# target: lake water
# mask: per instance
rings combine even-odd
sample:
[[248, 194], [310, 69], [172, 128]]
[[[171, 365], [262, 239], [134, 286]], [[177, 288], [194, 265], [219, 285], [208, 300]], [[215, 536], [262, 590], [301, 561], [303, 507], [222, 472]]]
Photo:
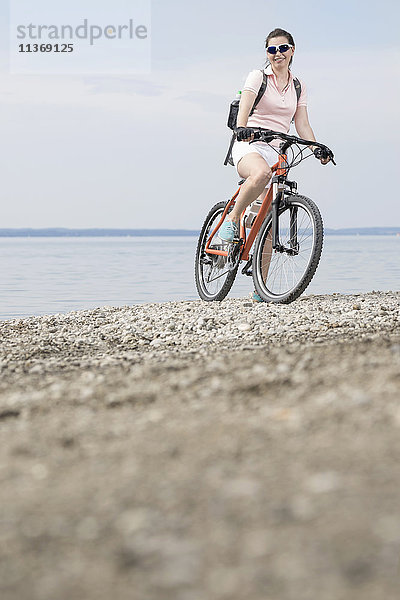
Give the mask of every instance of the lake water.
[[[150, 302], [161, 302], [175, 300], [193, 300], [198, 298], [194, 283], [194, 257], [197, 241], [196, 237], [159, 237], [91, 238], [76, 237], [72, 238], [0, 238], [1, 275], [0, 284], [0, 320], [94, 308], [106, 305], [119, 306]], [[400, 236], [326, 236], [320, 265], [314, 278], [305, 293], [323, 294], [336, 292], [355, 293], [377, 290], [400, 290]], [[253, 289], [251, 278], [239, 274], [229, 297], [244, 297]]]

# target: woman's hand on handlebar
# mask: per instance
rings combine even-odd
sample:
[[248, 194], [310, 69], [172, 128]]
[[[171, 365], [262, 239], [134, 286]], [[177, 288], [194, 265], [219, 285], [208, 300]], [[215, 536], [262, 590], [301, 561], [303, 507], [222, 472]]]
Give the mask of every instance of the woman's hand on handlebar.
[[254, 131], [252, 128], [244, 127], [237, 127], [236, 130], [236, 137], [237, 141], [252, 141], [254, 138]]
[[325, 165], [332, 160], [333, 164], [336, 164], [333, 160], [333, 155], [329, 149], [317, 147], [313, 151], [314, 154], [317, 159], [320, 160], [321, 164]]

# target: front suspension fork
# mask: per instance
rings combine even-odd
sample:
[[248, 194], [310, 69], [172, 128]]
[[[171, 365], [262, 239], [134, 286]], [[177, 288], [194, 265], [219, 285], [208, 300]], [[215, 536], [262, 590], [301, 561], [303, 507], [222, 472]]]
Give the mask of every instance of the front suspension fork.
[[292, 255], [298, 254], [299, 249], [297, 223], [297, 207], [293, 206], [289, 206], [290, 216], [290, 229], [289, 248], [285, 247], [281, 242], [279, 236], [279, 210], [284, 201], [284, 184], [278, 181], [279, 182], [273, 182], [274, 189], [273, 190], [272, 213], [272, 248], [278, 252], [285, 252]]
[[281, 251], [281, 245], [279, 237], [279, 209], [281, 202], [283, 198], [283, 190], [278, 188], [280, 188], [280, 184], [273, 182], [274, 189], [273, 190], [272, 213], [272, 248], [277, 251]]

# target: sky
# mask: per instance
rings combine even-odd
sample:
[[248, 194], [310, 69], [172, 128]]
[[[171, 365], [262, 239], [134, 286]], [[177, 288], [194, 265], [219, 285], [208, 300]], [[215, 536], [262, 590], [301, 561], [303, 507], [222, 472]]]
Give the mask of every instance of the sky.
[[[262, 67], [265, 60], [264, 39], [277, 26], [292, 32], [297, 50], [291, 71], [307, 84], [309, 120], [318, 140], [333, 148], [338, 166], [324, 166], [312, 158], [291, 172], [291, 179], [298, 181], [299, 192], [316, 200], [327, 227], [400, 226], [400, 206], [397, 182], [399, 159], [399, 80], [400, 44], [398, 27], [400, 12], [398, 1], [304, 0], [273, 3], [260, 0], [190, 3], [183, 0], [152, 0], [151, 5], [151, 61], [148, 73], [19, 74], [9, 73], [9, 2], [0, 0], [0, 102], [1, 186], [2, 206], [0, 228], [28, 227], [119, 228], [168, 228], [199, 229], [211, 205], [229, 198], [237, 188], [238, 177], [235, 168], [222, 165], [231, 134], [226, 125], [229, 104], [251, 70]], [[97, 6], [112, 7], [108, 1], [96, 0]], [[79, 0], [85, 17], [85, 4], [94, 0]], [[58, 0], [60, 11], [67, 0]]]

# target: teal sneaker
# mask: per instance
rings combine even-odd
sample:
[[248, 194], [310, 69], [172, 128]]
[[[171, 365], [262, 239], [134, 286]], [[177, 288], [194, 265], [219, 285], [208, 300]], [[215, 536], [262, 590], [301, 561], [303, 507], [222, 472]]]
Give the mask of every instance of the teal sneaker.
[[225, 220], [221, 226], [218, 234], [221, 240], [228, 242], [232, 242], [239, 239], [239, 225], [232, 221]]
[[251, 297], [252, 301], [257, 302], [265, 302], [261, 297], [256, 291], [253, 291], [251, 295]]

